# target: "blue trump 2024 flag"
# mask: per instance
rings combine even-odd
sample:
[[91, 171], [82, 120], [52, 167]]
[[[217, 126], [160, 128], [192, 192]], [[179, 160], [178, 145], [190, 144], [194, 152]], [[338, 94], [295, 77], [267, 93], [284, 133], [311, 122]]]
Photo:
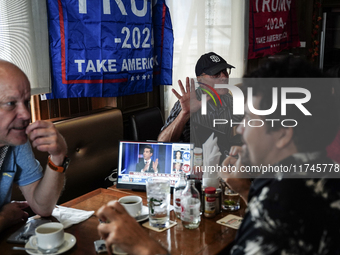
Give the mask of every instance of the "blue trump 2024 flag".
[[47, 98], [96, 97], [113, 97], [147, 92], [152, 91], [153, 86], [172, 84], [173, 44], [173, 32], [169, 10], [164, 0], [48, 0], [49, 31], [50, 49], [52, 72], [52, 93], [48, 94]]

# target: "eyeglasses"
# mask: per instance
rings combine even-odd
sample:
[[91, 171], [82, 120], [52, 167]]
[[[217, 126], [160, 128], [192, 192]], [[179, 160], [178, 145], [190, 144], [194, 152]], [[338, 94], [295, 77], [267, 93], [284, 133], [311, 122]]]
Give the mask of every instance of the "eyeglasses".
[[222, 73], [226, 76], [228, 77], [231, 73], [231, 68], [227, 68], [223, 70], [222, 70], [216, 74], [214, 75], [210, 75], [215, 78], [220, 78], [222, 74]]

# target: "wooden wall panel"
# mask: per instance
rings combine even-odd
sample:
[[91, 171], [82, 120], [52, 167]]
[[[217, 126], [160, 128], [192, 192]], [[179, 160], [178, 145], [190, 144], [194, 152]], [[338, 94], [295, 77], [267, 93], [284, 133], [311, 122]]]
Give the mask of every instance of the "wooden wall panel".
[[129, 139], [129, 118], [134, 112], [156, 106], [161, 108], [160, 103], [162, 100], [162, 96], [160, 87], [154, 87], [154, 91], [146, 93], [126, 96], [115, 98], [116, 97], [104, 98], [79, 98], [59, 99], [45, 100], [41, 101], [39, 96], [34, 96], [35, 104], [34, 110], [36, 115], [36, 119], [40, 119], [45, 120], [49, 119], [53, 121], [64, 119], [80, 114], [89, 112], [93, 110], [108, 107], [118, 107], [123, 112], [124, 130], [124, 134], [128, 135], [123, 139]]

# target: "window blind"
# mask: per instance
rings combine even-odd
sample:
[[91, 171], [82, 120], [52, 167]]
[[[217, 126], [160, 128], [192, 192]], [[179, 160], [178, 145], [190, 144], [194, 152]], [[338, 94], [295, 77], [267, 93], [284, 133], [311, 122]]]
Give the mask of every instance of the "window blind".
[[47, 11], [46, 6], [46, 1], [38, 0], [0, 0], [0, 58], [13, 63], [20, 67], [27, 76], [31, 84], [31, 94], [38, 94], [50, 92], [50, 68], [49, 59], [48, 36]]

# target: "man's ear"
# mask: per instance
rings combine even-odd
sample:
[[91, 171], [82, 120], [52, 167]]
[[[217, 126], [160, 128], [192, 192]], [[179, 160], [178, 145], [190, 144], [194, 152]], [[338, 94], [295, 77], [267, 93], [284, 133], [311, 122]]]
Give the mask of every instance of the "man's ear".
[[278, 139], [276, 143], [276, 146], [280, 149], [287, 147], [289, 144], [293, 142], [293, 135], [294, 131], [292, 127], [287, 127], [289, 128], [282, 128], [278, 131]]

